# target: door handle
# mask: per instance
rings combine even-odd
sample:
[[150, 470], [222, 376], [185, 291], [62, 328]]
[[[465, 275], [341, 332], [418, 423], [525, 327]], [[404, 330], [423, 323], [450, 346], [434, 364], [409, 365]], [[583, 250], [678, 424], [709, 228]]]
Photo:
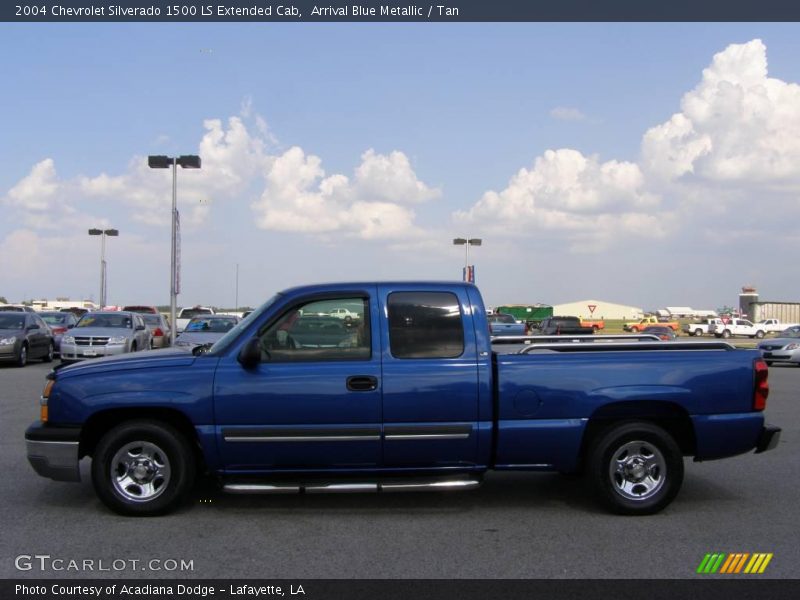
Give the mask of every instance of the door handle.
[[378, 378], [373, 376], [349, 376], [346, 381], [347, 389], [351, 391], [375, 391], [378, 387]]

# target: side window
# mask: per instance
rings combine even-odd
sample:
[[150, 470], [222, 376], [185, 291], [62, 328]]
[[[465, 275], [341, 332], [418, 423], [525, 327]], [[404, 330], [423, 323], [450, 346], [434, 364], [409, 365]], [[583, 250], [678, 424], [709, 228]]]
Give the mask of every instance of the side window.
[[259, 334], [263, 362], [289, 362], [331, 360], [368, 360], [371, 356], [371, 337], [368, 298], [345, 297], [313, 301], [296, 306], [285, 313], [275, 322]]
[[447, 292], [396, 292], [389, 294], [387, 303], [391, 354], [397, 358], [456, 358], [464, 352], [464, 333], [459, 302], [454, 294]]

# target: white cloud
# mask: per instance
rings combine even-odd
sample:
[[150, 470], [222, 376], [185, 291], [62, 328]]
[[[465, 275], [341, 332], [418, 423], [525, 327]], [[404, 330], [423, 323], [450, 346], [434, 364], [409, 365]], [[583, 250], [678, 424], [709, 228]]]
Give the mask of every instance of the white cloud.
[[695, 88], [682, 97], [681, 110], [667, 121], [648, 130], [642, 141], [643, 164], [647, 171], [662, 178], [673, 179], [688, 175], [715, 182], [742, 182], [748, 185], [800, 183], [800, 86], [768, 77], [766, 47], [757, 39], [744, 44], [733, 44], [714, 56], [711, 65], [703, 71], [702, 79]]
[[[199, 228], [210, 218], [215, 204], [236, 200], [250, 194], [260, 198], [252, 204], [256, 226], [263, 229], [321, 234], [341, 233], [366, 239], [421, 234], [415, 223], [415, 212], [408, 207], [440, 196], [440, 190], [430, 187], [418, 178], [406, 155], [398, 150], [383, 155], [370, 149], [365, 152], [351, 177], [340, 174], [325, 175], [320, 158], [295, 147], [275, 156], [267, 150], [274, 143], [265, 120], [255, 116], [254, 132], [249, 130], [242, 117], [232, 117], [227, 120], [209, 119], [203, 123], [205, 132], [196, 149], [202, 160], [202, 169], [178, 169], [179, 191], [178, 201], [184, 227]], [[172, 169], [156, 170], [148, 168], [145, 156], [134, 156], [123, 173], [116, 175], [106, 173], [59, 182], [52, 159], [42, 161], [8, 193], [4, 202], [21, 210], [24, 223], [36, 228], [57, 226], [44, 212], [53, 207], [57, 192], [75, 197], [127, 206], [132, 220], [151, 226], [166, 226], [170, 223]], [[241, 106], [242, 115], [253, 117], [252, 99], [246, 98]], [[68, 203], [64, 203], [59, 210], [75, 212]]]
[[59, 187], [53, 159], [47, 158], [34, 165], [29, 174], [21, 180], [12, 188], [8, 192], [5, 203], [12, 206], [32, 211], [45, 211], [49, 209]]
[[[605, 161], [569, 149], [549, 150], [535, 160], [532, 167], [520, 169], [503, 191], [488, 191], [470, 209], [453, 214], [456, 221], [477, 224], [509, 233], [556, 235], [573, 250], [599, 249], [631, 236], [666, 237], [690, 228], [710, 241], [716, 241], [708, 224], [697, 218], [699, 206], [705, 215], [713, 215], [713, 226], [727, 230], [738, 225], [737, 213], [752, 206], [754, 192], [761, 203], [769, 202], [774, 214], [787, 216], [798, 207], [790, 197], [800, 184], [800, 86], [768, 77], [766, 49], [760, 39], [743, 44], [733, 44], [715, 56], [696, 87], [682, 96], [681, 111], [643, 134], [640, 162]], [[550, 111], [555, 118], [575, 116], [571, 108]]]
[[559, 106], [550, 110], [550, 115], [553, 119], [568, 121], [582, 121], [587, 119], [585, 114], [577, 108]]
[[266, 186], [259, 200], [251, 205], [257, 216], [257, 223], [262, 229], [311, 233], [326, 233], [341, 232], [366, 239], [389, 238], [421, 234], [414, 222], [415, 213], [403, 204], [422, 202], [439, 196], [441, 191], [429, 187], [418, 179], [405, 155], [401, 152], [395, 151], [387, 155], [378, 154], [371, 149], [364, 153], [352, 179], [340, 173], [326, 176], [319, 157], [307, 154], [299, 147], [293, 147], [274, 160], [266, 174]]
[[482, 225], [510, 232], [524, 233], [534, 230], [540, 231], [561, 232], [572, 238], [574, 248], [593, 246], [602, 241], [608, 241], [612, 235], [625, 232], [659, 237], [665, 233], [663, 222], [650, 216], [650, 212], [659, 208], [659, 198], [644, 189], [644, 177], [638, 166], [631, 162], [608, 161], [601, 164], [596, 156], [587, 157], [574, 149], [547, 150], [529, 169], [522, 168], [501, 192], [489, 191], [469, 210], [456, 213], [456, 221]]

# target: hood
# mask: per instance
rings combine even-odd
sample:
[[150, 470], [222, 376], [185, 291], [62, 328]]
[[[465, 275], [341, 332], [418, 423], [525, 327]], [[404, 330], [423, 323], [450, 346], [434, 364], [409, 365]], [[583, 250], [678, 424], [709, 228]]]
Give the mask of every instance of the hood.
[[185, 350], [171, 348], [143, 351], [113, 356], [85, 360], [71, 365], [58, 366], [54, 369], [57, 373], [58, 378], [82, 375], [91, 373], [146, 368], [185, 366], [191, 365], [197, 358]]
[[224, 336], [224, 333], [210, 332], [190, 332], [184, 331], [181, 335], [176, 338], [176, 342], [185, 342], [195, 344], [202, 344], [215, 342]]
[[69, 330], [69, 334], [78, 337], [121, 337], [133, 337], [134, 330], [129, 328], [113, 327], [94, 327], [88, 326], [86, 327], [74, 327]]
[[789, 344], [795, 343], [800, 345], [800, 338], [773, 338], [766, 340], [762, 341], [758, 344], [758, 348], [781, 348]]

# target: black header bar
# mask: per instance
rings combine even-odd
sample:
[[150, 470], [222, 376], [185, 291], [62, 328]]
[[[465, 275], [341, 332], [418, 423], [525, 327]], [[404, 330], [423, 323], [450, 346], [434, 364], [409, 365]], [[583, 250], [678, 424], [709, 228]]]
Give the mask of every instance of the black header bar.
[[800, 21], [800, 3], [796, 0], [406, 0], [382, 1], [366, 0], [115, 0], [16, 0], [0, 5], [0, 21], [11, 22], [385, 22], [690, 22], [753, 22]]

